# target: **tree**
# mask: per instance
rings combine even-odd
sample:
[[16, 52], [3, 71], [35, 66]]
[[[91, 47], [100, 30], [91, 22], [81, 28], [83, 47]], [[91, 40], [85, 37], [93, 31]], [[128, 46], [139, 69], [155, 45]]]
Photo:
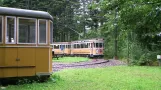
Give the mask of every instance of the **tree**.
[[[160, 12], [160, 6], [161, 4], [159, 0], [146, 0], [148, 1], [141, 0], [137, 0], [133, 1], [129, 0], [104, 0], [99, 2], [99, 6], [98, 7], [102, 10], [100, 10], [103, 14], [108, 20], [101, 28], [102, 34], [103, 34], [105, 39], [108, 40], [106, 43], [107, 44], [106, 51], [108, 54], [111, 53], [110, 56], [114, 54], [113, 50], [115, 50], [108, 47], [112, 47], [108, 45], [113, 45], [114, 31], [115, 25], [112, 24], [115, 20], [115, 9], [118, 8], [117, 15], [117, 22], [118, 30], [119, 30], [117, 34], [119, 36], [117, 37], [118, 43], [118, 53], [120, 57], [125, 58], [130, 58], [130, 62], [137, 64], [145, 64], [149, 62], [148, 59], [152, 60], [150, 61], [157, 60], [153, 57], [150, 56], [157, 56], [153, 54], [155, 53], [155, 54], [159, 53], [158, 49], [160, 48], [160, 36], [158, 35], [160, 32], [160, 21], [161, 17]], [[148, 57], [144, 59], [140, 57], [146, 57], [144, 56]], [[128, 54], [125, 53], [129, 52], [128, 53]]]
[[57, 41], [69, 41], [75, 38], [69, 37], [69, 36], [73, 35], [73, 37], [75, 37], [78, 35], [72, 34], [72, 32], [69, 28], [65, 27], [66, 25], [69, 26], [74, 26], [71, 28], [75, 28], [73, 29], [77, 30], [76, 28], [76, 24], [74, 23], [78, 20], [75, 20], [75, 12], [77, 8], [79, 8], [80, 4], [79, 6], [79, 0], [44, 0], [46, 1], [42, 0], [4, 0], [2, 4], [2, 6], [9, 7], [19, 8], [26, 9], [37, 10], [46, 11], [48, 12], [53, 16], [54, 20], [53, 25], [54, 23], [54, 40]]

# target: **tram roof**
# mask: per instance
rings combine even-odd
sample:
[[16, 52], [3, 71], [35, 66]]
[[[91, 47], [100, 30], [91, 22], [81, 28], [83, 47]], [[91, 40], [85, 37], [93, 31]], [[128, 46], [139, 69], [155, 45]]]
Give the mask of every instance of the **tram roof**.
[[40, 11], [32, 10], [22, 9], [14, 8], [4, 7], [0, 7], [0, 15], [4, 15], [17, 16], [26, 17], [35, 18], [48, 19], [53, 20], [53, 18], [48, 12]]
[[85, 39], [73, 41], [71, 42], [84, 42], [97, 41], [103, 41], [105, 39], [101, 38], [93, 38], [91, 39]]
[[72, 42], [52, 42], [54, 43], [50, 45], [61, 44], [70, 44]]

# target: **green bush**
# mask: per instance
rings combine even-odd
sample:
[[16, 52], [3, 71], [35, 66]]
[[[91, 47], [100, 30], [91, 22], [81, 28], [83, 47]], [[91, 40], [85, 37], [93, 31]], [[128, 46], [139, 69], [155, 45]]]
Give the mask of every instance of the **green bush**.
[[[161, 53], [159, 52], [161, 51], [154, 49], [156, 50], [151, 50], [151, 51], [148, 49], [142, 46], [140, 46], [142, 45], [136, 42], [129, 42], [126, 40], [119, 40], [118, 43], [118, 56], [120, 60], [122, 59], [126, 60], [129, 59], [129, 65], [153, 65], [154, 62], [156, 66], [157, 64], [156, 65], [157, 61], [157, 60], [156, 56]], [[110, 39], [112, 40], [105, 40], [105, 49], [104, 54], [106, 58], [113, 58], [114, 56], [114, 50], [115, 52], [114, 45], [114, 40]]]

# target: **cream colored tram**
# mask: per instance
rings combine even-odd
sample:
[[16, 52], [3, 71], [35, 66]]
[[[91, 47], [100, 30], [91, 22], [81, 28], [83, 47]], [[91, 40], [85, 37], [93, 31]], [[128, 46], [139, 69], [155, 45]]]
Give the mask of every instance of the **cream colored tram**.
[[78, 55], [82, 56], [97, 57], [103, 57], [104, 44], [104, 40], [103, 39], [99, 39], [98, 38], [94, 39], [82, 40], [75, 41], [72, 41], [71, 44], [71, 55]]
[[55, 43], [51, 44], [53, 48], [52, 50], [54, 53], [54, 55], [70, 55], [71, 51], [71, 43], [69, 42], [53, 42]]
[[52, 42], [53, 32], [53, 24], [52, 20], [53, 20], [52, 16], [48, 13], [47, 12], [30, 10], [11, 8], [4, 7], [0, 7], [0, 79], [6, 78], [19, 77], [41, 76], [50, 76], [52, 72], [52, 50], [50, 46]]

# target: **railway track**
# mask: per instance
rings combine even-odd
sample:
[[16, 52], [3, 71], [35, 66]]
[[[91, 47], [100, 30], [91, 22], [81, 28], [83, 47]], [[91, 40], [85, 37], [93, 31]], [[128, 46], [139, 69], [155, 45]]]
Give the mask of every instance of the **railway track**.
[[120, 65], [124, 65], [126, 64], [118, 60], [110, 60], [98, 59], [96, 60], [92, 60], [84, 62], [80, 62], [70, 63], [62, 63], [54, 62], [53, 65], [53, 70], [54, 72], [59, 71], [64, 69], [73, 68], [93, 68], [100, 67], [115, 66]]

